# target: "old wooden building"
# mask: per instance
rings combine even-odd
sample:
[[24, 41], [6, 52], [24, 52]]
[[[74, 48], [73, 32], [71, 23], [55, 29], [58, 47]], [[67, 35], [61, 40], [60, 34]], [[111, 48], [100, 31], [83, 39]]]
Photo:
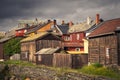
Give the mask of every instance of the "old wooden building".
[[38, 34], [33, 35], [35, 36], [30, 36], [22, 40], [21, 41], [21, 58], [22, 60], [35, 61], [36, 60], [34, 54], [38, 51], [44, 48], [54, 48], [61, 47], [61, 39], [52, 33], [48, 32], [42, 32]]
[[70, 25], [71, 24], [72, 24], [70, 21], [69, 26], [68, 35], [64, 36], [64, 42], [63, 46], [64, 44], [64, 49], [68, 51], [67, 52], [71, 54], [75, 54], [88, 53], [88, 48], [87, 44], [88, 46], [87, 41], [84, 40], [86, 36], [86, 35], [85, 31], [92, 27], [95, 23], [94, 19], [93, 21], [89, 16], [86, 21], [78, 24]]
[[4, 51], [4, 47], [3, 47], [6, 42], [12, 38], [4, 37], [6, 38], [1, 39], [0, 42], [0, 60], [3, 59], [5, 59]]
[[111, 64], [115, 64], [120, 65], [120, 18], [116, 19], [114, 19], [105, 21], [100, 24], [96, 25], [98, 27], [88, 36], [89, 40], [89, 62], [92, 63], [100, 63], [106, 65]]

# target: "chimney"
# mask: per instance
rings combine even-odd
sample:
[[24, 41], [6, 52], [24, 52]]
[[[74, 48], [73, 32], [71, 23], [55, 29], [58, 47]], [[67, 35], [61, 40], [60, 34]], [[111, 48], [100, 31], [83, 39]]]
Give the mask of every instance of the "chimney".
[[99, 14], [96, 14], [96, 25], [99, 24], [100, 20], [99, 19]]
[[91, 17], [87, 17], [87, 24], [90, 25], [91, 21]]
[[62, 21], [62, 25], [66, 24], [65, 23], [63, 19]]
[[54, 26], [57, 25], [56, 20], [53, 21]]
[[70, 27], [74, 24], [73, 23], [71, 20], [69, 23], [69, 27]]
[[52, 21], [50, 20], [48, 20], [48, 23]]

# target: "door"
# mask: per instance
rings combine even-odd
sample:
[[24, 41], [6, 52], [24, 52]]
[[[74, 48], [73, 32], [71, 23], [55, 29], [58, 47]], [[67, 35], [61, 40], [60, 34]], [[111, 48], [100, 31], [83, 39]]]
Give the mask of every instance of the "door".
[[117, 38], [118, 40], [117, 39], [118, 45], [118, 65], [120, 65], [120, 32], [118, 33], [117, 34]]

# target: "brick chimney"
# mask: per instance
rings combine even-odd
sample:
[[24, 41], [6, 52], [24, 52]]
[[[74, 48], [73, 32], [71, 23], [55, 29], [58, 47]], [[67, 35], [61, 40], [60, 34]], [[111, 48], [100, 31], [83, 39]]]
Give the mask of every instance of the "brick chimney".
[[74, 24], [73, 23], [71, 20], [69, 23], [69, 27], [70, 27]]
[[56, 24], [57, 26], [57, 21], [55, 19], [53, 22], [54, 27]]
[[98, 19], [100, 19], [99, 14], [96, 14], [96, 25], [99, 24], [100, 20]]
[[65, 23], [63, 19], [62, 21], [62, 25], [66, 24]]
[[52, 21], [50, 20], [49, 18], [48, 23]]

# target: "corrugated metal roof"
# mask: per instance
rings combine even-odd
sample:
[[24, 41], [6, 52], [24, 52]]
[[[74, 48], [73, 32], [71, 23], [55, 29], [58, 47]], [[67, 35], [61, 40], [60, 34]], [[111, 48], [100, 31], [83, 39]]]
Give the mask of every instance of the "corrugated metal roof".
[[96, 25], [99, 27], [97, 28], [92, 32], [91, 33], [88, 37], [93, 37], [97, 36], [106, 35], [113, 33], [118, 29], [116, 28], [120, 26], [120, 18], [115, 19], [109, 20], [108, 20], [104, 22], [100, 25]]
[[25, 42], [35, 40], [44, 36], [48, 34], [48, 32], [41, 32], [41, 33], [33, 35], [34, 36], [30, 36], [21, 40], [21, 42]]
[[34, 54], [52, 54], [59, 50], [60, 50], [59, 46], [58, 48], [44, 48], [40, 50], [36, 53]]

